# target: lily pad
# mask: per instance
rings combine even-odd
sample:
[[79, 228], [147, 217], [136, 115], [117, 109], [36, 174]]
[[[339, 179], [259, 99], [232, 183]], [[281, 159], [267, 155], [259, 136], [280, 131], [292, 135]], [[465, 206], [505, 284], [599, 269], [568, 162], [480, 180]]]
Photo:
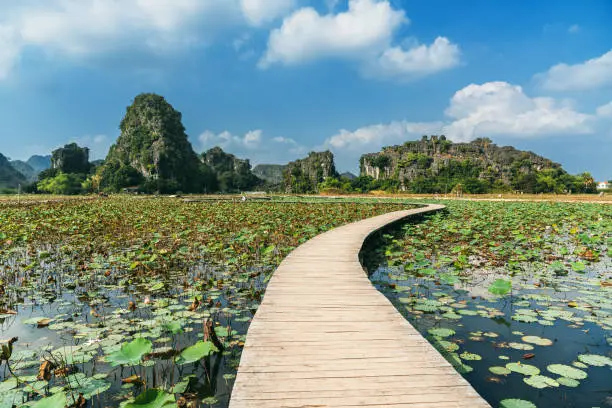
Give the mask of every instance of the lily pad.
[[60, 392], [50, 396], [42, 399], [36, 402], [31, 408], [65, 408], [67, 404], [66, 393]]
[[573, 388], [578, 387], [580, 384], [580, 382], [574, 379], [563, 377], [561, 377], [556, 379], [556, 381], [561, 385]]
[[174, 394], [170, 394], [165, 391], [158, 389], [150, 389], [136, 397], [134, 401], [126, 404], [123, 408], [158, 408], [174, 406], [175, 404], [175, 399]]
[[489, 371], [494, 374], [497, 375], [504, 375], [504, 376], [509, 374], [512, 372], [508, 368], [500, 366], [491, 366], [493, 367], [489, 367]]
[[535, 344], [541, 346], [551, 346], [553, 343], [553, 341], [549, 339], [544, 338], [537, 336], [525, 336], [521, 338], [523, 342], [528, 343]]
[[523, 379], [524, 382], [532, 387], [539, 389], [550, 387], [559, 387], [559, 383], [555, 380], [549, 377], [544, 376], [540, 375], [533, 375]]
[[500, 402], [500, 408], [537, 408], [537, 406], [531, 402], [529, 401], [518, 399], [505, 399]]
[[198, 361], [207, 356], [215, 352], [219, 351], [212, 342], [208, 341], [200, 341], [192, 346], [188, 347], [181, 352], [176, 361], [180, 365], [186, 364]]
[[502, 296], [507, 294], [511, 290], [512, 286], [512, 282], [509, 280], [501, 279], [497, 279], [489, 286], [488, 291], [493, 294]]
[[128, 343], [124, 343], [119, 350], [107, 356], [105, 360], [113, 366], [122, 365], [135, 365], [140, 363], [143, 356], [152, 351], [152, 344], [150, 340], [142, 338], [137, 338]]
[[521, 364], [520, 362], [516, 363], [510, 363], [506, 364], [506, 368], [514, 372], [516, 372], [524, 375], [531, 376], [538, 375], [541, 371], [536, 367], [532, 365], [525, 364]]
[[593, 354], [584, 354], [578, 356], [578, 360], [583, 363], [593, 366], [603, 366], [607, 365], [612, 366], [612, 359], [606, 356]]
[[571, 378], [569, 379], [579, 380], [587, 378], [588, 374], [584, 371], [574, 367], [566, 365], [560, 364], [552, 364], [547, 367], [547, 370], [552, 373], [559, 375], [562, 377]]
[[429, 329], [428, 332], [432, 335], [438, 337], [449, 337], [455, 335], [456, 332], [454, 330], [447, 328], [432, 328], [434, 329]]

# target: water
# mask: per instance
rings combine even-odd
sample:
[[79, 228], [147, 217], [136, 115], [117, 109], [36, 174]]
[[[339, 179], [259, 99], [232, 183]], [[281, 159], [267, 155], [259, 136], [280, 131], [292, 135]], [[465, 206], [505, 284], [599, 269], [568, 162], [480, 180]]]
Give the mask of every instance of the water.
[[[101, 265], [100, 270], [84, 270], [61, 259], [50, 259], [34, 272], [25, 273], [23, 265], [18, 267], [16, 259], [24, 259], [21, 254], [4, 264], [5, 270], [22, 270], [16, 274], [5, 272], [2, 277], [7, 290], [0, 308], [15, 311], [18, 315], [0, 314], [0, 341], [17, 337], [10, 363], [13, 373], [20, 377], [21, 385], [3, 391], [0, 396], [0, 407], [18, 406], [39, 398], [37, 391], [48, 392], [59, 386], [75, 397], [80, 393], [94, 392], [87, 406], [116, 406], [125, 399], [136, 396], [145, 389], [145, 385], [124, 384], [123, 379], [137, 374], [146, 384], [146, 388], [170, 388], [183, 381], [188, 383], [182, 396], [203, 406], [227, 407], [248, 325], [258, 305], [265, 286], [265, 278], [272, 268], [255, 268], [230, 272], [224, 268], [198, 264], [154, 275], [135, 271], [114, 269], [108, 265]], [[176, 365], [173, 358], [177, 352], [204, 338], [203, 322], [208, 319], [214, 321], [225, 349], [196, 363]], [[134, 367], [112, 367], [103, 358], [137, 337], [144, 337], [150, 340], [157, 355]], [[54, 375], [49, 383], [35, 379], [42, 360], [52, 361], [56, 369], [64, 367], [66, 355], [78, 361], [68, 365], [70, 377]], [[164, 329], [164, 325], [171, 322], [180, 322], [181, 333], [174, 334]], [[12, 377], [5, 363], [0, 371], [0, 390], [4, 381]], [[53, 319], [48, 326], [37, 328], [36, 321], [46, 317]], [[195, 310], [189, 310], [196, 295], [201, 303]], [[230, 332], [223, 337], [223, 330]]]
[[[605, 258], [601, 262], [591, 265], [585, 274], [571, 273], [565, 277], [549, 277], [541, 271], [530, 270], [528, 264], [523, 265], [525, 272], [514, 277], [512, 294], [501, 297], [491, 296], [486, 289], [493, 278], [509, 274], [503, 270], [471, 270], [465, 273], [461, 283], [443, 284], [431, 277], [418, 277], [418, 273], [406, 272], [400, 267], [389, 268], [382, 263], [373, 269], [371, 279], [413, 325], [434, 344], [440, 346], [440, 342], [428, 333], [429, 329], [440, 327], [452, 329], [457, 333], [445, 339], [458, 347], [457, 354], [468, 352], [481, 356], [482, 360], [454, 360], [465, 377], [484, 398], [496, 408], [502, 399], [517, 398], [531, 401], [539, 407], [601, 407], [612, 406], [612, 365], [602, 367], [590, 366], [581, 369], [589, 375], [574, 388], [563, 386], [538, 389], [523, 382], [526, 376], [513, 372], [508, 375], [494, 375], [488, 368], [492, 366], [504, 366], [512, 361], [536, 366], [544, 376], [555, 378], [560, 376], [547, 371], [549, 364], [573, 365], [580, 355], [589, 354], [612, 356], [612, 289], [599, 284], [612, 276], [610, 258]], [[525, 335], [536, 336], [553, 341], [551, 346], [542, 346], [526, 343], [522, 339]], [[531, 346], [533, 350], [521, 350], [510, 347], [510, 342]], [[427, 304], [438, 306], [424, 313]], [[426, 303], [425, 299], [435, 300], [439, 303]], [[536, 321], [530, 318], [534, 313]]]

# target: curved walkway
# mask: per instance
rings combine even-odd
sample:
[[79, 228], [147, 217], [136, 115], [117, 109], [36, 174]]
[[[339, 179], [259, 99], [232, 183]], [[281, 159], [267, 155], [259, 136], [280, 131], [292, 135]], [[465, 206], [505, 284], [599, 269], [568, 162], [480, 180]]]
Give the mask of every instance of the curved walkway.
[[319, 235], [295, 249], [279, 266], [269, 283], [262, 302], [250, 326], [230, 401], [229, 408], [262, 407], [432, 407], [490, 407], [479, 395], [370, 282], [357, 257], [364, 241], [373, 232], [389, 224], [412, 215], [439, 210], [442, 205], [429, 205], [422, 208], [389, 213], [343, 226]]

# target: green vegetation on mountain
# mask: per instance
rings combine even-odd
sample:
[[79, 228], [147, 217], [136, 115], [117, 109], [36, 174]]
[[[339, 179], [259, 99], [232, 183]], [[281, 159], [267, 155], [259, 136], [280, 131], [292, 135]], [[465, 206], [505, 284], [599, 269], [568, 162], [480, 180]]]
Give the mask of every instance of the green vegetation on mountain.
[[248, 159], [240, 159], [233, 155], [225, 152], [219, 147], [213, 147], [202, 154], [202, 160], [215, 174], [217, 181], [218, 187], [221, 191], [225, 192], [248, 191], [262, 184], [262, 180], [252, 173], [250, 163]]
[[288, 163], [283, 170], [283, 178], [284, 188], [286, 192], [295, 193], [309, 193], [318, 192], [318, 185], [323, 182], [328, 178], [337, 178], [338, 174], [335, 167], [333, 154], [328, 150], [323, 152], [310, 152], [308, 157]]
[[26, 177], [14, 168], [9, 161], [4, 155], [0, 154], [0, 192], [12, 192], [13, 189], [17, 189], [20, 184], [25, 184], [27, 181]]
[[531, 152], [518, 150], [512, 147], [499, 147], [486, 138], [480, 138], [468, 143], [452, 143], [443, 136], [425, 136], [419, 141], [410, 141], [398, 146], [384, 147], [382, 152], [363, 155], [360, 160], [360, 183], [364, 185], [360, 190], [380, 189], [418, 193], [449, 193], [453, 191], [459, 191], [467, 193], [481, 193], [515, 191], [530, 193], [561, 193], [565, 192], [584, 193], [595, 192], [595, 182], [588, 172], [577, 176], [570, 175], [558, 164]]
[[51, 157], [51, 167], [43, 171], [38, 174], [38, 182], [34, 186], [37, 191], [47, 193], [68, 195], [79, 194], [90, 190], [90, 183], [87, 182], [92, 166], [89, 162], [89, 149], [86, 147], [80, 147], [75, 142], [64, 146], [53, 151]]
[[138, 95], [128, 108], [120, 126], [121, 133], [115, 144], [111, 147], [105, 162], [100, 171], [102, 188], [117, 191], [122, 188], [137, 186], [143, 191], [167, 193], [180, 191], [187, 193], [195, 193], [214, 190], [215, 181], [212, 172], [199, 159], [188, 140], [182, 121], [182, 114], [173, 108], [162, 96], [148, 93]]

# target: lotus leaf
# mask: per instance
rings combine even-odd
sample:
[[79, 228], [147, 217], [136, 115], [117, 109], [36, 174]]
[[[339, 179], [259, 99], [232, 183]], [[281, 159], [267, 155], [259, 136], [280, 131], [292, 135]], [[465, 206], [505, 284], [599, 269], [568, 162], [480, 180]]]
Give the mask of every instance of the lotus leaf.
[[578, 387], [580, 384], [580, 382], [574, 379], [563, 377], [561, 377], [556, 379], [556, 381], [561, 385], [573, 388]]
[[36, 402], [31, 408], [64, 408], [68, 405], [67, 400], [66, 393], [60, 392], [50, 396], [42, 399]]
[[219, 351], [212, 342], [208, 341], [200, 341], [192, 346], [188, 347], [181, 352], [176, 360], [177, 364], [182, 365], [198, 361], [207, 356], [215, 352]]
[[509, 374], [512, 372], [508, 368], [500, 366], [491, 366], [493, 367], [489, 367], [489, 371], [494, 374], [497, 375], [504, 375], [504, 376]]
[[500, 402], [500, 408], [537, 408], [537, 406], [531, 402], [529, 401], [518, 399], [505, 399]]
[[576, 380], [580, 380], [584, 379], [588, 376], [586, 372], [574, 367], [566, 365], [560, 364], [552, 364], [547, 367], [547, 370], [562, 377], [564, 377]]
[[143, 338], [137, 338], [128, 343], [124, 343], [119, 350], [107, 356], [105, 360], [113, 366], [122, 365], [136, 365], [140, 363], [143, 356], [151, 352], [152, 348], [152, 344], [151, 341]]
[[432, 328], [434, 329], [429, 329], [428, 332], [432, 335], [438, 337], [447, 337], [455, 335], [455, 331], [451, 329], [447, 328]]
[[125, 405], [124, 408], [158, 408], [175, 406], [175, 398], [173, 394], [170, 394], [165, 391], [158, 389], [150, 389], [137, 396], [133, 402], [130, 402]]
[[506, 364], [506, 368], [514, 372], [515, 372], [528, 376], [532, 376], [537, 375], [541, 372], [540, 371], [537, 367], [530, 365], [526, 364], [522, 364], [520, 362], [516, 363], [510, 363]]
[[512, 288], [512, 282], [509, 280], [501, 279], [497, 279], [489, 286], [488, 291], [493, 294], [502, 296], [507, 294]]
[[559, 387], [559, 383], [555, 380], [549, 377], [544, 376], [540, 375], [532, 375], [523, 379], [523, 381], [532, 387], [540, 389], [550, 387]]
[[584, 354], [578, 356], [578, 360], [583, 363], [593, 366], [603, 366], [607, 365], [612, 366], [612, 359], [606, 356], [593, 354]]
[[544, 338], [537, 336], [525, 336], [521, 338], [525, 343], [529, 343], [534, 344], [541, 346], [551, 346], [553, 343], [553, 341], [549, 339]]

